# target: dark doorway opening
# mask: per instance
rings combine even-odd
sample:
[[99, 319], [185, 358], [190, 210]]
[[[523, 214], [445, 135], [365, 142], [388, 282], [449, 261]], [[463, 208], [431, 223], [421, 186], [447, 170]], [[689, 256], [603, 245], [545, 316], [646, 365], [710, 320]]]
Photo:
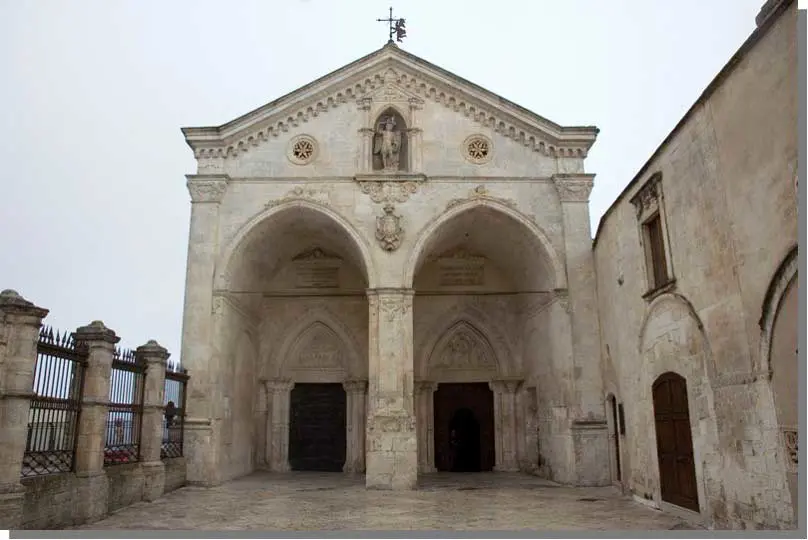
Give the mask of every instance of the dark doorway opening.
[[615, 457], [616, 476], [615, 480], [618, 482], [622, 482], [621, 466], [620, 435], [619, 418], [616, 399], [614, 395], [610, 395], [608, 400], [610, 405], [613, 425], [614, 449], [613, 449]]
[[435, 466], [439, 471], [458, 472], [476, 472], [492, 470], [495, 462], [494, 449], [494, 430], [493, 393], [486, 383], [440, 383], [436, 392], [434, 403], [435, 449]]
[[343, 470], [346, 454], [346, 395], [341, 383], [297, 383], [292, 390], [290, 398], [289, 459], [292, 470], [301, 471], [315, 471], [338, 472]]
[[685, 379], [677, 374], [669, 372], [660, 376], [652, 386], [660, 480], [661, 500], [699, 512], [698, 498], [687, 392]]

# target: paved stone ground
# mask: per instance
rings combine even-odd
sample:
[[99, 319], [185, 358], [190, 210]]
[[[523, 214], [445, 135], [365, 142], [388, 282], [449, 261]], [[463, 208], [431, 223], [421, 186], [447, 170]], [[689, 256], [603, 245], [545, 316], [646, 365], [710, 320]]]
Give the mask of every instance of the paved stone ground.
[[277, 474], [260, 472], [213, 488], [184, 487], [152, 503], [141, 502], [123, 509], [104, 520], [78, 528], [83, 529], [118, 529], [271, 530], [638, 530], [693, 529], [677, 517], [648, 508], [620, 494], [616, 488], [568, 488], [529, 475], [494, 473], [460, 474], [438, 474], [422, 477], [418, 491], [401, 492], [365, 490], [363, 477], [350, 477], [340, 474], [303, 473]]

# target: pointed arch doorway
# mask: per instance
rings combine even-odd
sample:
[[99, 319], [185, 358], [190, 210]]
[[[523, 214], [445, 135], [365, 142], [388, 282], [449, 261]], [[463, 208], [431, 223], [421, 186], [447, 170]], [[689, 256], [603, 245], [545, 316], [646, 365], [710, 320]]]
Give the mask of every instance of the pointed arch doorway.
[[435, 466], [438, 471], [453, 472], [477, 472], [493, 470], [495, 463], [495, 447], [493, 394], [487, 383], [439, 383], [434, 399], [435, 453]]

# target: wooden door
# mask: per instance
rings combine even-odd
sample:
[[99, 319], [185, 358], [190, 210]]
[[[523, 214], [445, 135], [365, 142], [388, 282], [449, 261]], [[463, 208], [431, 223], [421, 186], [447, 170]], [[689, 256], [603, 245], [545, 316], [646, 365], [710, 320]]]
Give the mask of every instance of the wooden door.
[[658, 378], [653, 386], [653, 397], [661, 494], [661, 500], [698, 512], [699, 510], [695, 468], [686, 383], [684, 378], [674, 373], [665, 373]]
[[344, 389], [340, 383], [315, 384], [311, 383], [297, 383], [291, 392], [290, 407], [289, 459], [292, 470], [325, 471], [342, 472], [346, 455], [346, 397]]

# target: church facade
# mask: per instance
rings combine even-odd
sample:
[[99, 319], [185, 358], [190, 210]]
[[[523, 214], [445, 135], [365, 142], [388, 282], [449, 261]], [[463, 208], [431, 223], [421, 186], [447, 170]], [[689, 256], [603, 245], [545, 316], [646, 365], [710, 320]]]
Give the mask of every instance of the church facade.
[[[707, 261], [688, 275], [685, 260], [727, 261], [688, 252], [686, 237], [699, 231], [679, 230], [669, 220], [700, 197], [692, 189], [717, 169], [670, 181], [677, 169], [662, 157], [652, 161], [606, 214], [593, 249], [588, 201], [594, 178], [584, 167], [599, 130], [594, 126], [560, 126], [391, 44], [223, 126], [182, 129], [199, 167], [187, 177], [192, 203], [181, 361], [194, 373], [187, 400], [186, 447], [188, 482], [210, 486], [260, 469], [337, 471], [364, 475], [368, 488], [414, 489], [419, 475], [439, 471], [522, 471], [571, 485], [619, 485], [640, 499], [687, 509], [716, 522], [717, 513], [743, 514], [738, 508], [717, 509], [713, 501], [728, 488], [723, 474], [745, 474], [744, 464], [732, 469], [725, 459], [737, 431], [758, 425], [763, 443], [736, 448], [740, 456], [782, 447], [769, 378], [754, 375], [772, 369], [758, 364], [753, 327], [729, 314], [750, 314], [763, 291], [741, 299], [724, 285], [734, 277], [716, 273], [713, 296], [702, 295]], [[748, 415], [722, 426], [721, 392], [737, 397], [746, 391], [716, 389], [717, 360], [740, 342], [748, 346], [750, 367], [726, 367], [729, 386], [751, 372], [762, 419]], [[793, 518], [783, 451], [765, 462], [759, 479], [774, 483], [742, 504], [758, 506], [743, 522], [787, 522]], [[785, 49], [793, 52], [796, 3], [780, 2], [753, 36], [749, 54], [764, 63]], [[797, 241], [794, 214], [760, 233], [737, 239], [756, 248], [754, 277], [776, 271], [772, 262]], [[793, 205], [793, 159], [781, 151], [774, 156], [769, 183], [784, 189], [772, 205]], [[766, 118], [776, 145], [789, 147], [795, 109], [786, 108], [785, 117]], [[691, 449], [674, 436], [673, 452], [657, 452], [668, 440], [654, 430], [689, 428]], [[668, 266], [663, 268], [641, 247], [663, 237]], [[769, 77], [793, 77], [794, 58], [784, 57]], [[678, 129], [671, 141], [689, 137], [685, 152], [696, 155], [704, 145]], [[789, 232], [776, 245], [768, 242], [784, 225]], [[668, 471], [684, 457], [693, 467]], [[781, 301], [769, 299], [769, 321]], [[769, 327], [766, 344], [791, 339], [773, 336]], [[787, 501], [789, 511], [779, 514], [771, 508]], [[642, 228], [662, 214], [658, 229]], [[771, 293], [780, 299], [790, 280]], [[752, 493], [739, 481], [730, 488]]]

